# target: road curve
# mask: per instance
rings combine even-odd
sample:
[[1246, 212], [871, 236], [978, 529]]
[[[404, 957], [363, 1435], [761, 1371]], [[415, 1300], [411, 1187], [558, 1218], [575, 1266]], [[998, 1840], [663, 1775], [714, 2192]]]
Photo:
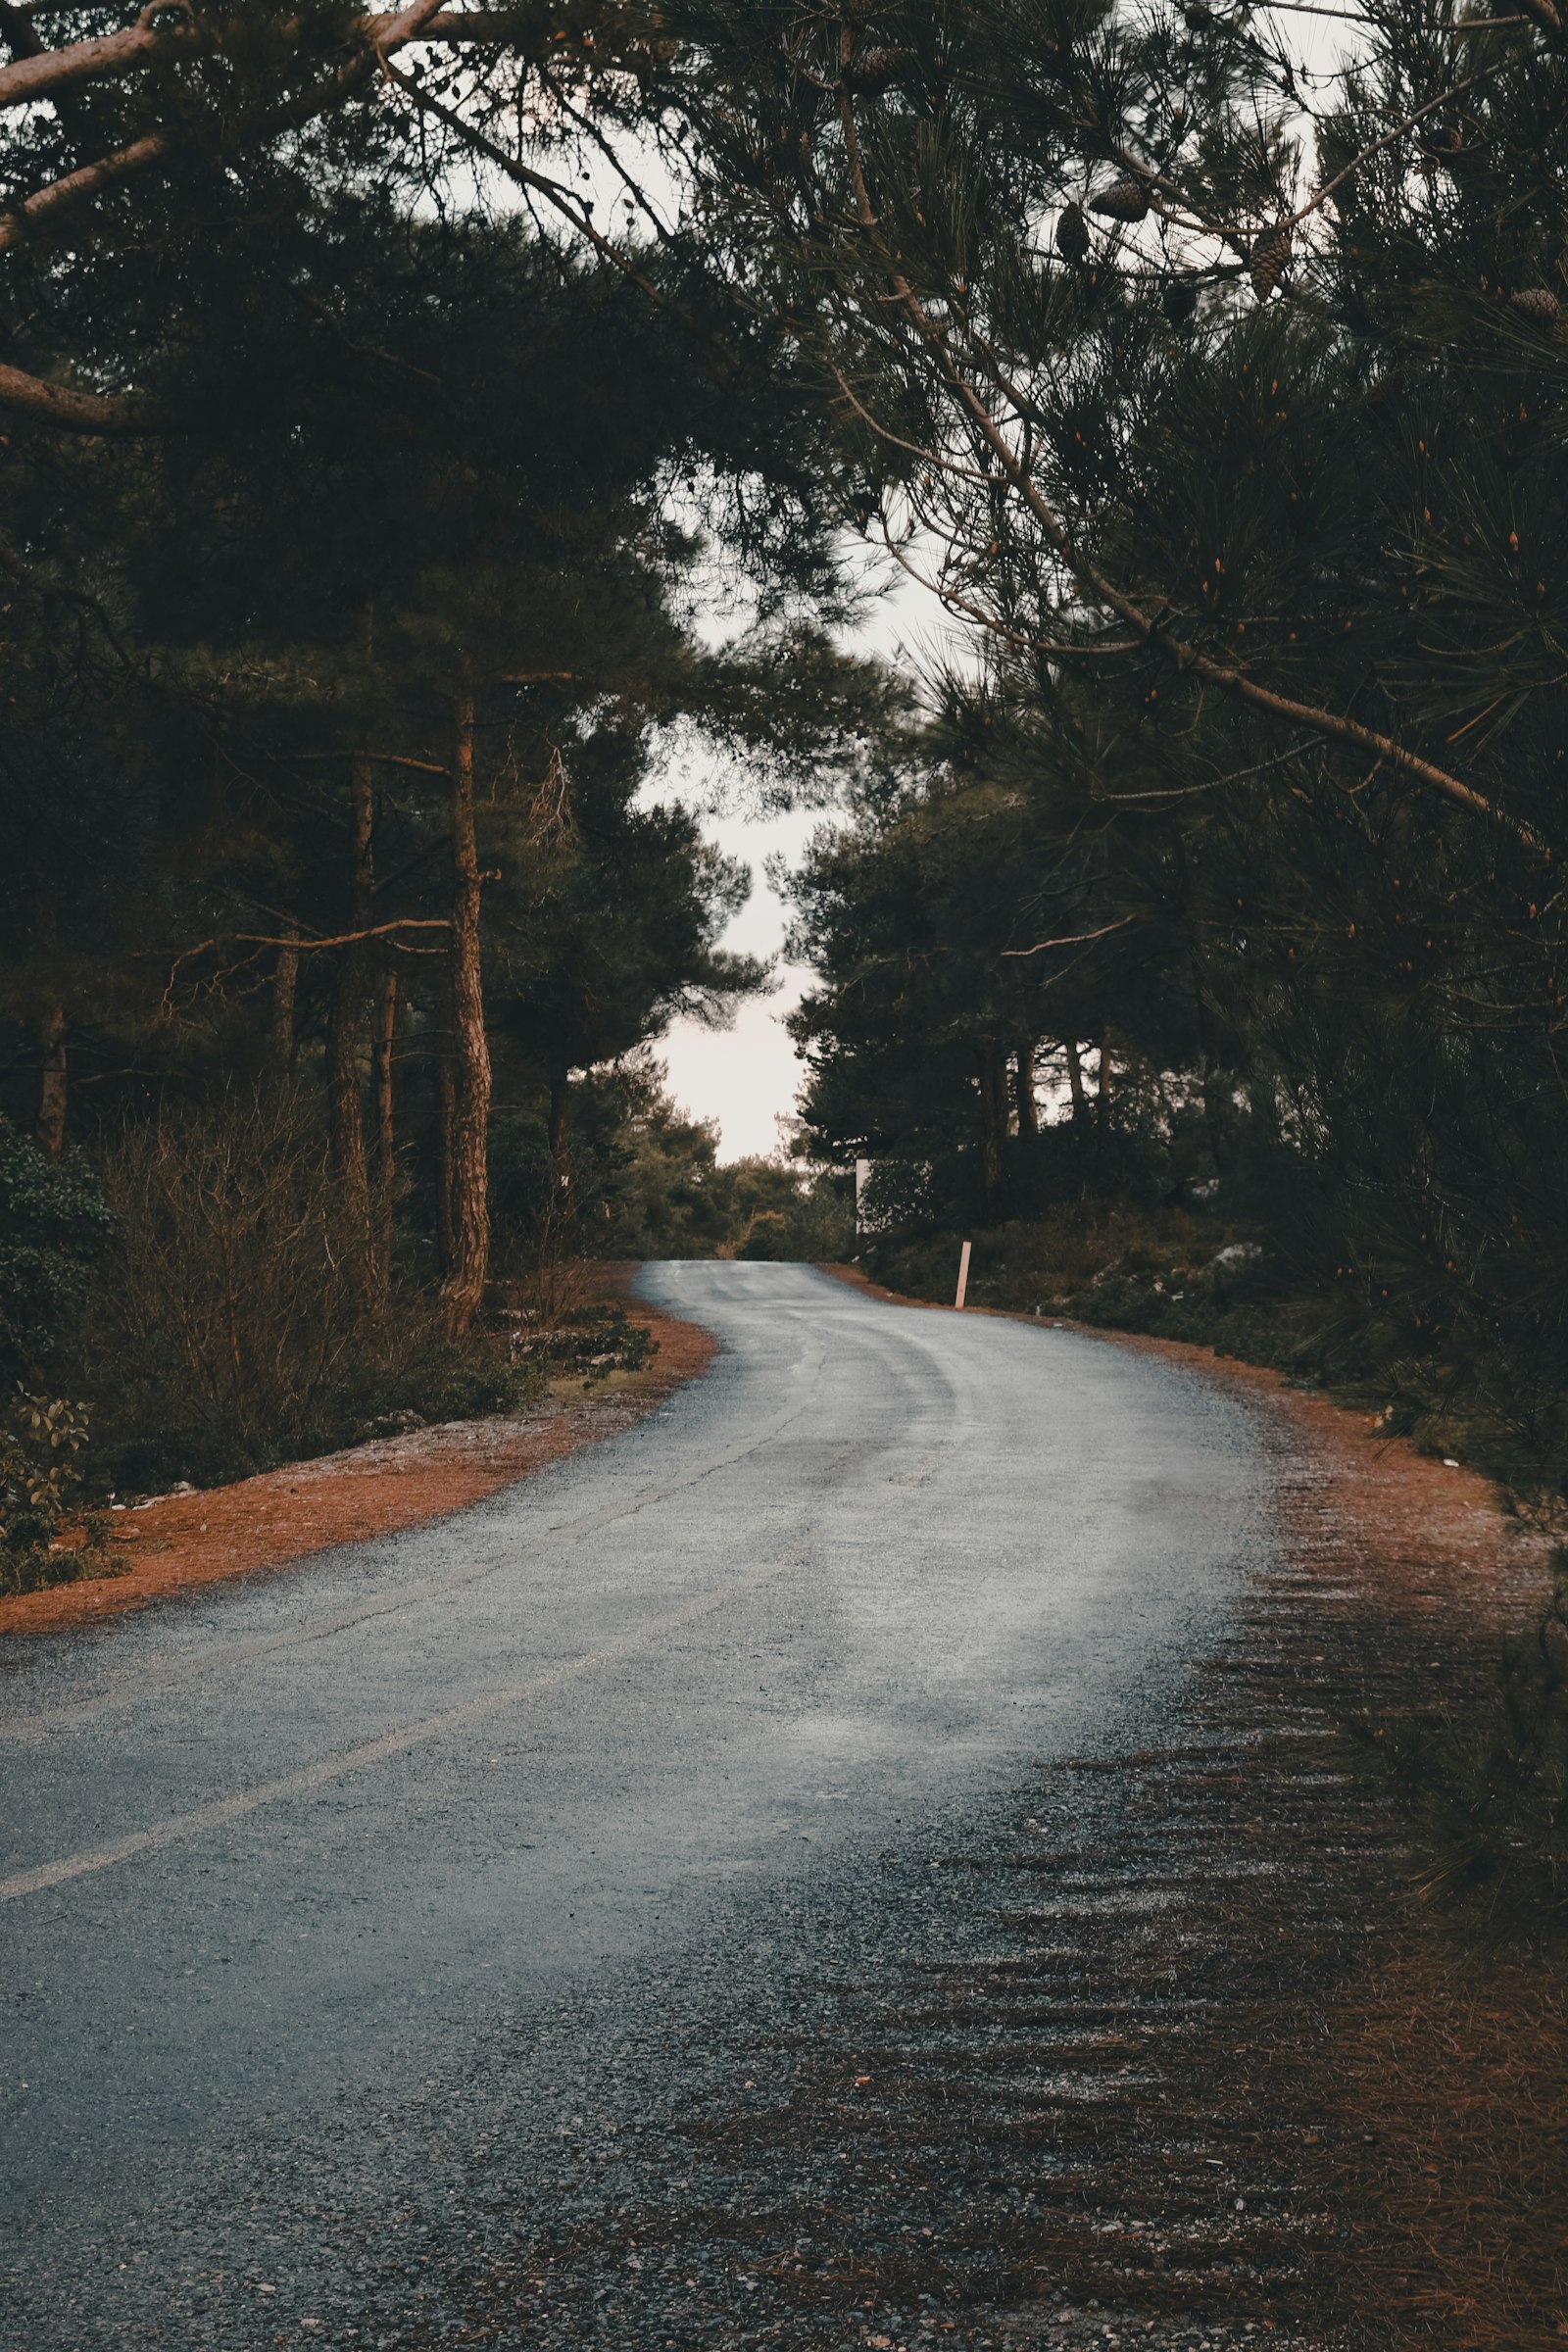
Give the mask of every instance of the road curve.
[[[39, 2352], [93, 2343], [244, 2347], [273, 2341], [425, 2342], [452, 2253], [551, 2193], [551, 2165], [590, 2109], [608, 2121], [676, 2112], [692, 2058], [638, 2057], [638, 2018], [678, 2012], [714, 2048], [723, 2019], [782, 2001], [793, 1971], [875, 1942], [885, 1871], [993, 1802], [1034, 1756], [1082, 1750], [1151, 1724], [1271, 1544], [1267, 1456], [1248, 1398], [1157, 1359], [1070, 1334], [880, 1304], [804, 1267], [674, 1261], [644, 1270], [645, 1295], [718, 1335], [715, 1364], [645, 1423], [450, 1520], [64, 1639], [12, 1643], [0, 1666], [0, 1984], [8, 2016], [0, 2077], [0, 2343]], [[419, 2213], [419, 2272], [392, 2259]]]

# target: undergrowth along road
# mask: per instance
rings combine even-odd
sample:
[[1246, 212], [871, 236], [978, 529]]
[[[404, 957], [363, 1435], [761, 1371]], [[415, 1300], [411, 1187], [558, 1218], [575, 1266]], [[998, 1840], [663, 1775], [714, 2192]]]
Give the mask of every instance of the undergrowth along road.
[[[540, 1378], [540, 1396], [524, 1410], [410, 1428], [223, 1486], [199, 1490], [184, 1483], [175, 1491], [107, 1516], [107, 1570], [16, 1594], [0, 1592], [0, 1637], [57, 1633], [100, 1622], [237, 1577], [290, 1567], [338, 1545], [395, 1534], [471, 1505], [588, 1446], [625, 1430], [657, 1407], [710, 1361], [713, 1342], [700, 1329], [639, 1301], [622, 1329], [635, 1341], [636, 1369]], [[630, 1269], [601, 1264], [591, 1269], [592, 1284], [618, 1305]]]

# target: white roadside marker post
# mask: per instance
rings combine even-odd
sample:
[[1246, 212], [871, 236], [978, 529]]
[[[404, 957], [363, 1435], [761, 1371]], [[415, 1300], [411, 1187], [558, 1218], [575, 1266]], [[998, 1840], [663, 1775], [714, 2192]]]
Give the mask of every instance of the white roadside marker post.
[[971, 1251], [971, 1244], [966, 1239], [961, 1246], [961, 1250], [955, 1304], [956, 1310], [962, 1310], [965, 1305]]

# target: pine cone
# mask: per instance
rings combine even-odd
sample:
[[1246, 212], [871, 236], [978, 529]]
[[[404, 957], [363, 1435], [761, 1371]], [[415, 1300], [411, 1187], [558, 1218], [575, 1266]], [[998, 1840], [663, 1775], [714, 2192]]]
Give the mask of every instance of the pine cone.
[[1292, 230], [1288, 221], [1282, 221], [1273, 228], [1262, 233], [1252, 245], [1249, 268], [1251, 286], [1258, 301], [1267, 301], [1277, 285], [1292, 254]]
[[1203, 4], [1203, 0], [1189, 0], [1189, 4], [1182, 9], [1183, 20], [1188, 29], [1195, 32], [1206, 29], [1215, 22], [1212, 10]]
[[1542, 287], [1520, 289], [1509, 296], [1510, 306], [1519, 314], [1529, 319], [1544, 326], [1555, 326], [1559, 320], [1561, 309], [1558, 299], [1550, 290]]
[[1054, 239], [1057, 251], [1065, 261], [1074, 266], [1081, 264], [1087, 257], [1091, 248], [1091, 240], [1084, 210], [1075, 201], [1064, 206], [1057, 221]]
[[844, 78], [849, 89], [858, 94], [877, 94], [891, 86], [918, 64], [917, 53], [910, 47], [883, 47], [866, 51], [846, 70]]
[[1117, 183], [1092, 202], [1090, 209], [1096, 216], [1120, 221], [1139, 222], [1149, 214], [1150, 203], [1144, 184], [1132, 178]]
[[1166, 318], [1173, 326], [1183, 326], [1190, 322], [1196, 314], [1198, 303], [1197, 289], [1189, 280], [1173, 279], [1164, 289], [1161, 298], [1161, 305]]
[[1420, 142], [1421, 149], [1429, 158], [1439, 161], [1450, 161], [1464, 151], [1464, 144], [1461, 134], [1454, 127], [1439, 125], [1433, 128]]

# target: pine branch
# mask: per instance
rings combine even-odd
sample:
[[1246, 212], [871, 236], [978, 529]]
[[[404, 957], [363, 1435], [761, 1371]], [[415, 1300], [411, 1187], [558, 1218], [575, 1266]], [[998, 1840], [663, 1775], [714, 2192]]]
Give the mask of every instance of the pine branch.
[[[1054, 554], [1082, 589], [1115, 612], [1160, 658], [1264, 712], [1371, 753], [1396, 770], [1430, 786], [1460, 808], [1498, 824], [1525, 847], [1551, 855], [1542, 835], [1458, 777], [1378, 730], [1333, 710], [1288, 697], [1177, 638], [1078, 550], [1071, 530], [1030, 477], [992, 413], [956, 365], [947, 330], [935, 320], [889, 250], [869, 197], [851, 96], [842, 90], [839, 105], [860, 227], [881, 251], [883, 269], [897, 301], [912, 323], [951, 400], [989, 451], [1013, 491], [1025, 504]], [[969, 336], [983, 372], [1021, 419], [1030, 408], [992, 352], [971, 332]], [[1054, 650], [1042, 640], [1039, 649], [1048, 655]]]
[[[280, 107], [260, 111], [245, 134], [253, 141], [302, 126], [353, 94], [380, 69], [386, 70], [392, 52], [418, 39], [427, 24], [440, 12], [443, 0], [416, 0], [416, 4], [388, 17], [361, 20], [367, 42], [351, 61], [309, 90]], [[63, 176], [0, 216], [0, 253], [49, 228], [62, 216], [123, 179], [166, 162], [173, 153], [176, 144], [169, 132], [157, 130]]]
[[[450, 917], [434, 918], [402, 918], [344, 934], [311, 938], [295, 935], [282, 936], [236, 933], [229, 935], [240, 944], [268, 945], [290, 948], [303, 954], [326, 949], [333, 949], [392, 935], [404, 930], [451, 929]], [[192, 956], [221, 943], [216, 938], [187, 953]]]
[[1091, 932], [1044, 940], [1025, 950], [1002, 950], [998, 952], [1003, 958], [1027, 958], [1049, 950], [1087, 945], [1126, 928], [1139, 918], [1130, 914]]
[[594, 226], [584, 202], [574, 191], [515, 158], [399, 69], [387, 65], [388, 77], [404, 90], [419, 110], [438, 120], [462, 141], [499, 169], [516, 184], [541, 197], [620, 270], [655, 300], [661, 299], [650, 283], [634, 269], [619, 250]]
[[135, 394], [108, 396], [89, 393], [51, 383], [12, 367], [0, 364], [0, 408], [10, 409], [60, 430], [87, 435], [143, 436], [178, 429], [178, 418], [166, 404]]

